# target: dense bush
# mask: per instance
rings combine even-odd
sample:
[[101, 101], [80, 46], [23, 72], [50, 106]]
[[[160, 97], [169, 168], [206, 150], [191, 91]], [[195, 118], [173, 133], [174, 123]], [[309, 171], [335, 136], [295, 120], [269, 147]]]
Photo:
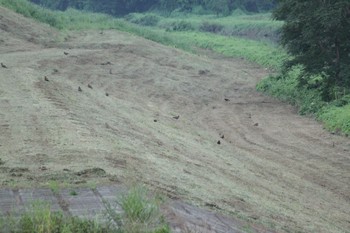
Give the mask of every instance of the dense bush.
[[189, 22], [187, 22], [183, 20], [179, 21], [172, 22], [170, 25], [169, 24], [166, 28], [167, 31], [191, 31], [195, 29], [193, 25]]
[[134, 14], [130, 14], [125, 17], [124, 18], [128, 21], [132, 23], [138, 24], [144, 26], [155, 26], [160, 21], [160, 17], [156, 15], [152, 14], [148, 14], [139, 16], [140, 15]]
[[190, 12], [198, 10], [198, 7], [208, 12], [224, 15], [227, 15], [235, 9], [241, 8], [242, 9], [249, 12], [256, 12], [269, 10], [274, 7], [274, 0], [266, 0], [262, 1], [258, 0], [242, 0], [238, 1], [232, 0], [90, 0], [86, 1], [78, 0], [30, 0], [33, 2], [52, 9], [63, 10], [63, 11], [69, 8], [73, 8], [81, 10], [87, 10], [97, 12], [101, 12], [114, 15], [124, 15], [135, 12], [145, 12], [154, 9], [160, 10], [166, 12], [170, 12], [177, 10], [184, 12]]
[[[325, 101], [331, 101], [338, 97], [341, 93], [346, 94], [350, 93], [350, 30], [350, 4], [349, 0], [339, 0], [327, 1], [311, 0], [307, 1], [287, 0], [280, 0], [278, 6], [274, 12], [274, 18], [285, 21], [281, 34], [281, 42], [292, 56], [292, 59], [284, 65], [288, 69], [296, 64], [302, 64], [304, 67], [304, 73], [298, 81], [300, 85], [316, 88], [320, 90]], [[316, 86], [313, 80], [315, 75], [321, 75], [322, 77]]]
[[224, 27], [225, 26], [215, 23], [203, 22], [200, 27], [200, 30], [205, 32], [218, 33], [222, 31]]

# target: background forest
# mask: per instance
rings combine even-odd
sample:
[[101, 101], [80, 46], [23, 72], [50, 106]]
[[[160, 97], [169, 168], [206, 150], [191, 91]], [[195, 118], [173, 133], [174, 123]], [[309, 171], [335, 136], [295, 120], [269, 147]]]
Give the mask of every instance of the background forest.
[[101, 12], [113, 15], [124, 15], [133, 12], [143, 12], [151, 10], [156, 10], [165, 12], [169, 12], [176, 10], [190, 12], [196, 11], [197, 12], [209, 12], [226, 15], [238, 8], [251, 12], [260, 12], [270, 10], [275, 6], [275, 0], [198, 0], [30, 0], [33, 2], [52, 9], [65, 10], [68, 8], [75, 8], [81, 10], [87, 10], [97, 12]]

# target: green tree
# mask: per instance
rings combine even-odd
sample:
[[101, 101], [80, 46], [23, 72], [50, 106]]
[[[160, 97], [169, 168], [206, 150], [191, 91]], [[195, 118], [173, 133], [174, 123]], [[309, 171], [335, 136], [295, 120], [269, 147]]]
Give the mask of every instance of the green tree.
[[302, 64], [305, 68], [305, 73], [299, 80], [301, 85], [310, 85], [310, 80], [313, 74], [323, 74], [323, 79], [317, 87], [321, 89], [325, 100], [332, 100], [334, 97], [334, 91], [341, 87], [345, 92], [350, 90], [350, 0], [278, 0], [278, 4], [273, 14], [274, 18], [285, 21], [281, 34], [281, 42], [293, 56], [292, 60], [285, 64], [287, 68], [297, 64]]

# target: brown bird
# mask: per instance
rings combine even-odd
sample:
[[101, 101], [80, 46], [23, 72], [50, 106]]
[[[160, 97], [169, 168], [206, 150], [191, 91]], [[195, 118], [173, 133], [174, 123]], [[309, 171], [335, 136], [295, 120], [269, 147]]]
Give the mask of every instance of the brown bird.
[[89, 84], [88, 83], [88, 88], [93, 89], [93, 87]]
[[69, 53], [68, 52], [64, 52], [64, 55], [69, 55]]
[[109, 93], [105, 93], [106, 96], [109, 96]]
[[174, 119], [178, 120], [180, 118], [179, 114], [178, 116], [173, 116]]
[[82, 92], [82, 90], [80, 86], [78, 88], [79, 93], [80, 92]]
[[3, 68], [7, 68], [7, 66], [5, 64], [1, 63], [1, 67]]
[[46, 75], [44, 78], [45, 81], [49, 81], [49, 80]]
[[221, 143], [220, 139], [219, 141], [218, 139], [217, 144], [220, 145]]
[[223, 99], [227, 102], [231, 100], [227, 98]]

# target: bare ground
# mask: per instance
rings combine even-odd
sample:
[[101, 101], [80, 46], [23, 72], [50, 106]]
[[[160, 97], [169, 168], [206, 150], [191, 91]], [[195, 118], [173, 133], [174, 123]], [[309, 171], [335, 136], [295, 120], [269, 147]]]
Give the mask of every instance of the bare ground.
[[350, 232], [350, 140], [324, 131], [320, 123], [297, 114], [294, 108], [256, 92], [255, 84], [268, 73], [263, 69], [241, 60], [190, 54], [118, 31], [106, 31], [102, 34], [98, 31], [70, 32], [61, 43], [62, 34], [53, 30], [0, 8], [0, 61], [8, 67], [0, 69], [0, 181], [1, 186], [42, 186], [53, 180], [70, 185], [92, 185], [118, 182], [125, 183], [143, 182], [153, 189], [166, 195], [237, 217], [251, 225], [258, 224], [279, 232]]

